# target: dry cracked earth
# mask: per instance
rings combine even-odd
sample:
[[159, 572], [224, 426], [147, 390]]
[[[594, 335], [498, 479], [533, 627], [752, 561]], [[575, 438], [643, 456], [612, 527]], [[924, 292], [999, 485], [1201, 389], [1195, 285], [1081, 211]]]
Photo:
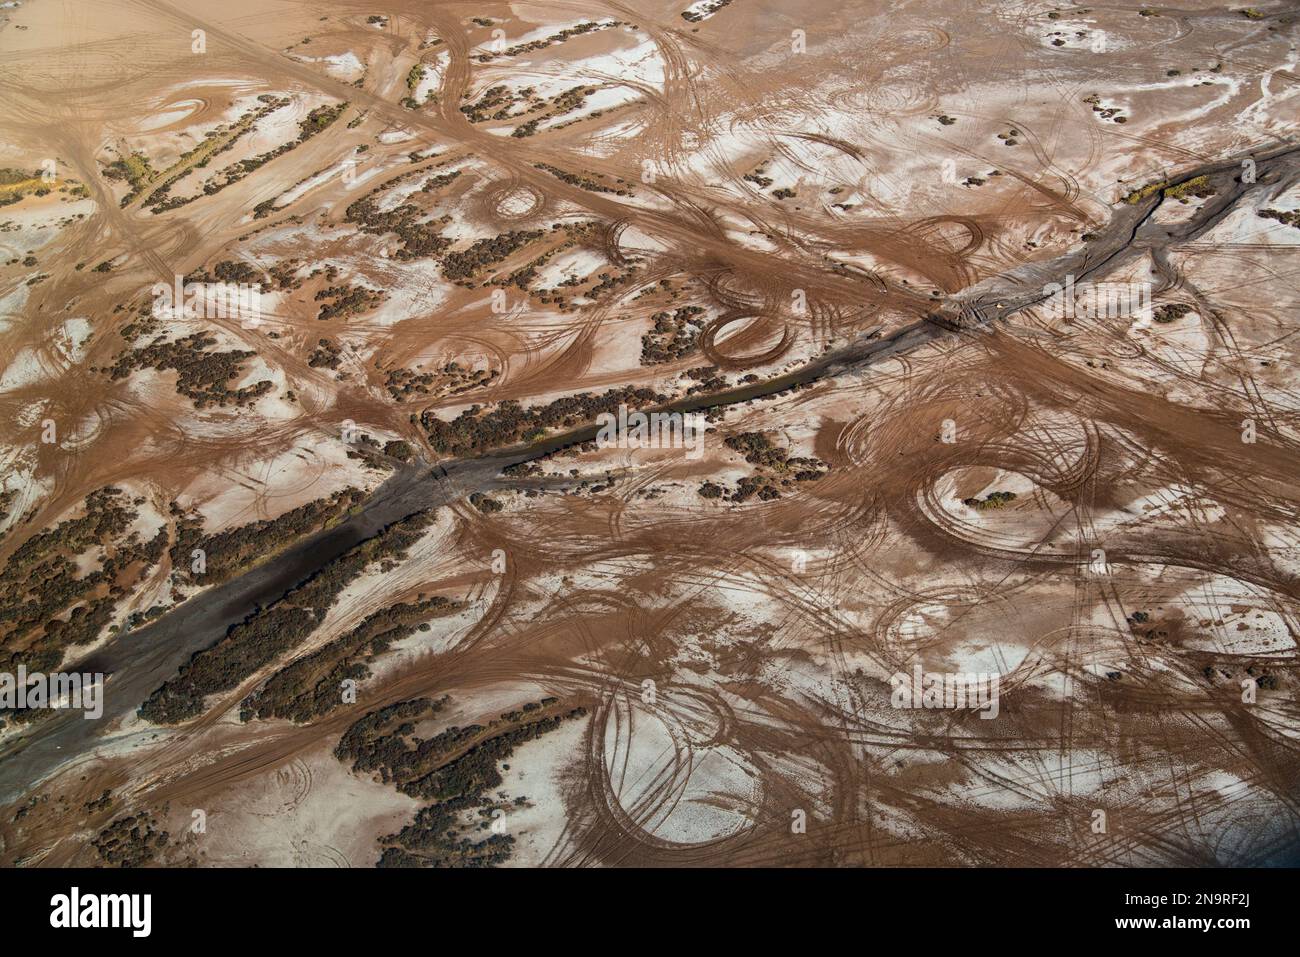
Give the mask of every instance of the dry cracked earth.
[[[4, 866], [1243, 866], [1300, 861], [1300, 279], [1300, 10], [1289, 0], [1076, 6], [1053, 0], [561, 0], [545, 3], [444, 0], [13, 0], [0, 5], [0, 856]], [[595, 426], [617, 412], [692, 416], [693, 442], [605, 442]], [[900, 696], [918, 676], [985, 676], [993, 701]], [[78, 699], [18, 695], [59, 676], [87, 676]]]

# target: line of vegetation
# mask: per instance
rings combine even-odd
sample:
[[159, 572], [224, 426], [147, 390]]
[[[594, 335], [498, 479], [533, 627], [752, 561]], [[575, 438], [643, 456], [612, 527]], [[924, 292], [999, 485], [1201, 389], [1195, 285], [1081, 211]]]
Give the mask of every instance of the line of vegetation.
[[477, 841], [473, 834], [490, 830], [491, 820], [527, 803], [525, 795], [512, 800], [499, 791], [494, 798], [487, 793], [501, 787], [504, 763], [518, 747], [588, 713], [584, 707], [569, 707], [554, 697], [530, 702], [483, 725], [452, 726], [427, 739], [417, 734], [417, 728], [447, 708], [448, 698], [424, 698], [401, 702], [369, 713], [346, 731], [335, 750], [336, 758], [351, 765], [353, 772], [373, 774], [409, 796], [435, 801], [417, 812], [414, 820], [399, 831], [381, 838], [380, 867], [489, 867], [508, 861], [514, 844], [513, 835], [494, 832]]
[[631, 408], [666, 401], [666, 397], [650, 389], [628, 386], [610, 390], [600, 395], [586, 393], [560, 398], [545, 405], [524, 408], [514, 400], [504, 401], [489, 412], [477, 403], [449, 422], [442, 421], [430, 409], [421, 414], [420, 423], [427, 433], [432, 448], [441, 454], [462, 456], [521, 441], [534, 441], [552, 428], [569, 428], [590, 422], [603, 412], [616, 413], [621, 403]]
[[340, 117], [349, 104], [345, 101], [336, 104], [319, 106], [310, 111], [299, 123], [299, 133], [297, 137], [271, 150], [250, 158], [243, 159], [220, 171], [204, 184], [201, 192], [185, 197], [166, 197], [164, 192], [156, 198], [150, 197], [151, 211], [156, 214], [181, 207], [205, 196], [211, 196], [236, 183], [273, 160], [291, 151], [328, 128]]
[[[211, 534], [203, 534], [203, 517], [194, 513], [185, 513], [176, 502], [171, 502], [170, 510], [176, 521], [175, 541], [170, 550], [173, 575], [178, 582], [207, 585], [223, 582], [267, 559], [298, 539], [332, 526], [362, 504], [366, 495], [356, 487], [347, 487], [330, 495], [294, 508], [273, 519], [260, 520]], [[202, 573], [195, 571], [193, 554], [196, 549], [202, 552]]]
[[241, 720], [281, 718], [300, 723], [309, 722], [327, 714], [344, 703], [342, 690], [346, 681], [359, 682], [370, 676], [369, 666], [395, 643], [421, 630], [429, 630], [428, 619], [455, 613], [463, 605], [440, 595], [414, 603], [401, 603], [368, 616], [354, 628], [312, 653], [296, 660], [276, 673], [259, 689], [244, 700], [241, 709]]
[[[109, 486], [86, 495], [80, 515], [33, 534], [13, 551], [0, 574], [0, 662], [4, 670], [13, 672], [20, 663], [30, 671], [50, 671], [58, 668], [68, 647], [94, 642], [111, 623], [117, 602], [127, 597], [165, 553], [169, 536], [164, 527], [146, 542], [131, 527], [139, 517], [135, 507], [144, 504], [144, 498], [130, 499], [122, 489]], [[98, 552], [98, 567], [82, 574], [80, 565]]]
[[195, 653], [174, 677], [155, 690], [139, 709], [140, 717], [161, 724], [176, 724], [201, 714], [206, 696], [228, 691], [305, 640], [318, 628], [344, 588], [374, 563], [403, 558], [433, 520], [433, 514], [424, 511], [395, 523], [326, 565], [274, 604], [259, 610], [233, 626], [214, 645]]

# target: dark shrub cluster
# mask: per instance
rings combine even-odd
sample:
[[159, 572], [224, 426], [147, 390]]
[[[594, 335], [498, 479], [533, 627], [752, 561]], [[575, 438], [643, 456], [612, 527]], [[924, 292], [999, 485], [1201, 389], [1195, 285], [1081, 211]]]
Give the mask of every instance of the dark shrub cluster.
[[308, 366], [316, 368], [338, 369], [341, 359], [341, 349], [336, 343], [327, 338], [318, 339], [318, 346], [308, 355]]
[[170, 342], [156, 340], [148, 346], [123, 352], [116, 358], [113, 366], [106, 370], [113, 380], [126, 379], [133, 371], [150, 367], [158, 371], [171, 370], [177, 372], [176, 392], [191, 399], [195, 407], [201, 409], [213, 406], [248, 406], [273, 389], [273, 382], [264, 379], [249, 386], [233, 390], [227, 388], [226, 383], [241, 376], [243, 361], [255, 355], [253, 351], [235, 350], [223, 352], [206, 351], [218, 341], [209, 331], [201, 331]]
[[782, 492], [792, 489], [800, 483], [818, 480], [826, 474], [828, 466], [816, 458], [790, 456], [788, 451], [773, 443], [765, 432], [748, 432], [730, 436], [723, 441], [726, 447], [742, 454], [747, 462], [757, 467], [757, 472], [740, 480], [734, 490], [728, 491], [723, 486], [713, 482], [704, 482], [697, 491], [702, 497], [721, 500], [739, 504], [755, 497], [765, 501], [779, 498]]
[[462, 455], [511, 444], [520, 440], [531, 441], [553, 428], [569, 428], [592, 422], [603, 412], [616, 413], [621, 403], [633, 408], [667, 400], [652, 390], [627, 386], [598, 395], [586, 393], [560, 398], [546, 405], [524, 408], [512, 400], [502, 402], [490, 412], [475, 404], [448, 423], [426, 410], [420, 420], [434, 449], [441, 454]]
[[545, 235], [541, 230], [512, 230], [492, 238], [478, 240], [465, 250], [447, 254], [442, 261], [443, 275], [451, 281], [464, 283], [485, 267], [499, 263], [513, 253]]
[[161, 851], [168, 845], [170, 837], [168, 831], [159, 831], [152, 817], [146, 811], [117, 819], [99, 833], [92, 844], [102, 859], [108, 866], [121, 867], [140, 867], [152, 862]]
[[699, 317], [707, 311], [703, 307], [692, 305], [678, 307], [672, 314], [662, 311], [650, 316], [654, 324], [652, 331], [642, 336], [641, 365], [652, 365], [671, 362], [695, 351], [697, 338], [704, 323]]
[[338, 318], [346, 319], [374, 309], [386, 299], [386, 293], [359, 285], [343, 284], [324, 288], [315, 294], [315, 300], [322, 303], [317, 320], [327, 320]]

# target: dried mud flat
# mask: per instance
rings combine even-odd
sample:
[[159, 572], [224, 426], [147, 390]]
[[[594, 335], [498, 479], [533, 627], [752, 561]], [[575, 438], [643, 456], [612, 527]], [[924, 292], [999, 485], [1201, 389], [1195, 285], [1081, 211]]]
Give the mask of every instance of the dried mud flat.
[[[103, 673], [104, 713], [6, 708], [0, 719], [0, 861], [9, 866], [1259, 865], [1300, 859], [1300, 483], [1297, 113], [1300, 21], [1292, 4], [1069, 7], [1048, 2], [647, 2], [310, 4], [23, 0], [0, 11], [0, 672]], [[623, 407], [706, 415], [699, 448], [612, 449], [596, 442], [596, 415]], [[997, 708], [900, 707], [893, 676], [996, 674]], [[257, 309], [178, 316], [155, 307], [184, 284], [258, 286]], [[1061, 313], [1051, 284], [1143, 291], [1151, 310]]]

